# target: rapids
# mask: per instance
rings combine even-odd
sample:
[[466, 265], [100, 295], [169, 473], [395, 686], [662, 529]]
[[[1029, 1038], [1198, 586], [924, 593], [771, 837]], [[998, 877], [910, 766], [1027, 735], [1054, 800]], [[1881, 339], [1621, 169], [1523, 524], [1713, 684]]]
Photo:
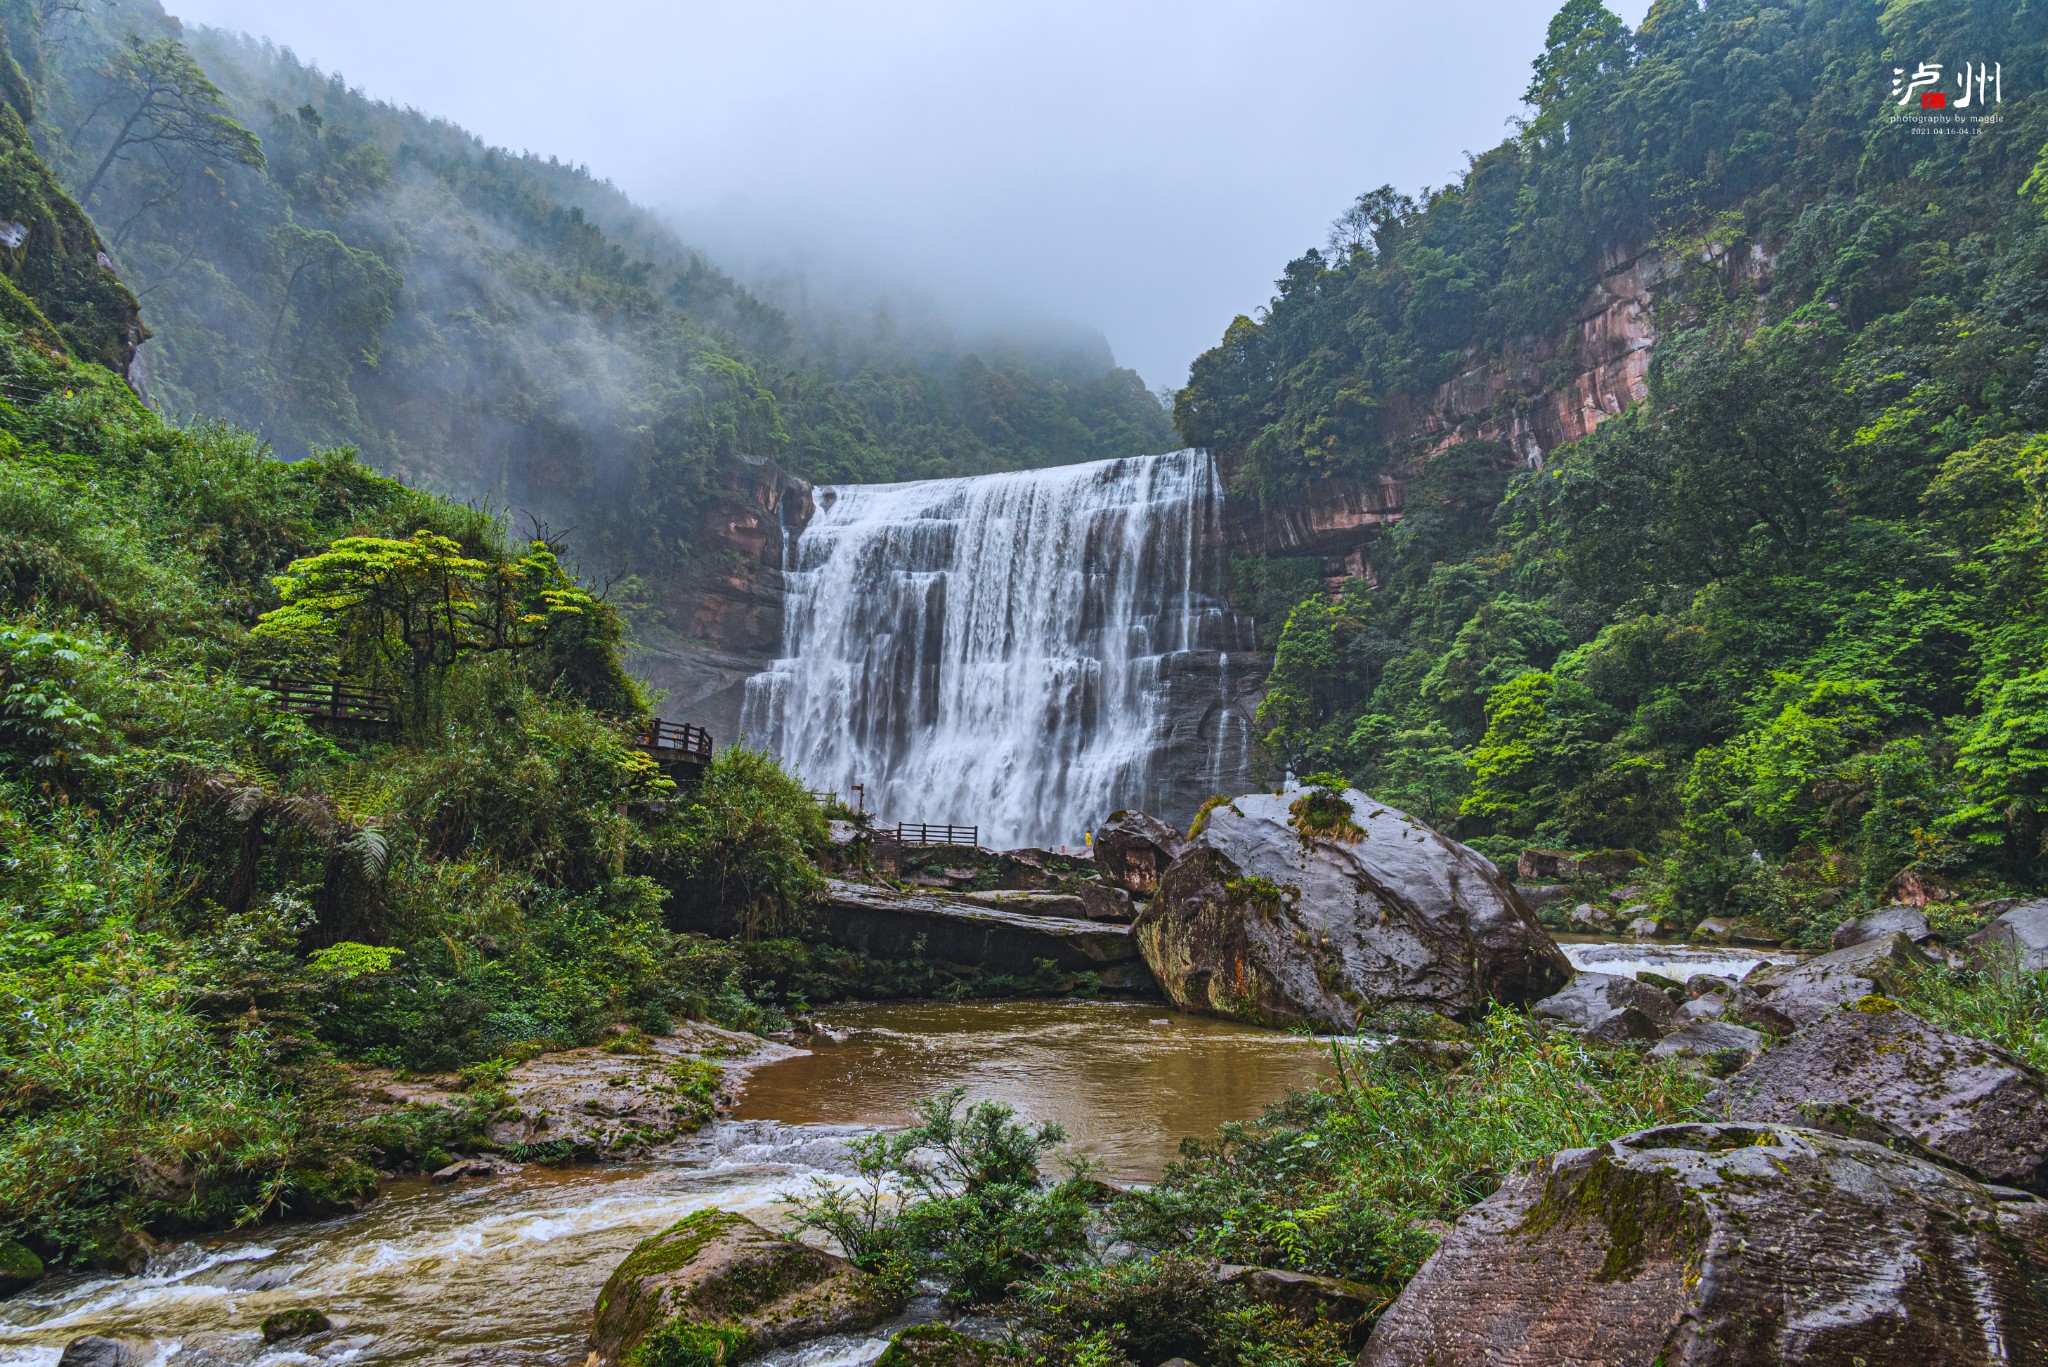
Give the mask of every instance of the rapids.
[[815, 517], [786, 546], [782, 659], [747, 683], [741, 729], [816, 786], [846, 795], [862, 784], [868, 807], [888, 819], [979, 826], [990, 847], [1080, 843], [1081, 833], [1118, 807], [1137, 807], [1183, 822], [1209, 793], [1243, 791], [1251, 752], [1230, 653], [1250, 651], [1250, 631], [1222, 600], [1221, 485], [1207, 453], [1192, 451], [950, 480], [818, 488]]

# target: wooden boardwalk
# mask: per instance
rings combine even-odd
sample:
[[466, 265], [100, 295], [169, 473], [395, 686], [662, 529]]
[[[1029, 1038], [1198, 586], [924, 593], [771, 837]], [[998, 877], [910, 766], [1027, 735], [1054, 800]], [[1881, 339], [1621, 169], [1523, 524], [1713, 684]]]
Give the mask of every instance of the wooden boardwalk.
[[[361, 737], [395, 739], [402, 728], [394, 695], [341, 682], [285, 676], [273, 676], [257, 681], [256, 687], [270, 695], [277, 710], [301, 716], [320, 728]], [[635, 745], [667, 770], [682, 771], [671, 775], [694, 780], [710, 762], [715, 749], [713, 736], [703, 727], [656, 718], [634, 738]]]

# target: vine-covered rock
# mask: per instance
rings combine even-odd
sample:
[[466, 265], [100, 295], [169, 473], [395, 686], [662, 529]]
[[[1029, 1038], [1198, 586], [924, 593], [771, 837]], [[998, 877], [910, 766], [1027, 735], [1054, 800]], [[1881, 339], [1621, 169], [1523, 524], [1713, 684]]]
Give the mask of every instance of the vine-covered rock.
[[641, 1242], [608, 1279], [598, 1299], [592, 1344], [597, 1365], [616, 1367], [640, 1350], [635, 1360], [650, 1363], [697, 1361], [732, 1363], [766, 1348], [872, 1327], [900, 1309], [901, 1299], [847, 1260], [775, 1234], [732, 1212], [706, 1209]]
[[929, 1323], [909, 1327], [896, 1334], [873, 1367], [988, 1367], [1004, 1358], [1000, 1345], [969, 1336], [945, 1324]]
[[31, 1250], [15, 1240], [0, 1238], [0, 1297], [9, 1296], [33, 1284], [41, 1279], [45, 1271], [43, 1261]]
[[[1492, 863], [1405, 814], [1354, 790], [1342, 794], [1247, 795], [1211, 810], [1198, 836], [1161, 878], [1157, 893], [1133, 926], [1140, 950], [1166, 994], [1180, 1009], [1263, 1023], [1351, 1029], [1364, 1014], [1391, 1004], [1418, 1004], [1464, 1019], [1482, 1013], [1491, 999], [1519, 1005], [1547, 997], [1571, 979], [1571, 966]], [[1303, 805], [1317, 799], [1331, 808], [1326, 812]]]
[[1871, 1144], [1786, 1126], [1678, 1125], [1642, 1131], [1591, 1149], [1566, 1150], [1510, 1178], [1497, 1193], [1470, 1211], [1377, 1325], [1358, 1367], [1553, 1367], [1613, 1367], [1856, 1363], [1866, 1367], [1974, 1367], [2048, 1359], [2048, 1203], [2005, 1199], [1945, 1168]]
[[0, 176], [0, 300], [0, 318], [47, 352], [67, 352], [127, 375], [137, 347], [148, 335], [135, 296], [120, 280], [91, 221], [54, 178], [37, 153], [27, 130], [26, 83], [13, 58], [0, 49]]
[[1731, 1120], [1798, 1124], [1878, 1141], [1917, 1147], [1983, 1181], [2048, 1193], [2048, 1078], [2004, 1050], [1931, 1023], [1883, 998], [1869, 998], [1853, 1009], [1835, 1011], [1809, 1024], [1781, 1046], [1768, 1051], [1726, 1084], [1721, 1099]]

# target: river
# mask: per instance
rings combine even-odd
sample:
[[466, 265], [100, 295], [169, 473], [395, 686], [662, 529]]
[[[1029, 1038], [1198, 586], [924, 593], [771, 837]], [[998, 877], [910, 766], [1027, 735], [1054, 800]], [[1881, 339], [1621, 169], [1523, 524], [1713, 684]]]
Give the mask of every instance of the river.
[[[328, 1221], [287, 1223], [178, 1245], [138, 1277], [57, 1276], [0, 1305], [0, 1364], [53, 1367], [68, 1340], [94, 1332], [154, 1341], [160, 1362], [178, 1367], [297, 1367], [301, 1364], [577, 1364], [583, 1359], [590, 1307], [609, 1272], [639, 1240], [693, 1211], [718, 1206], [777, 1224], [787, 1195], [844, 1173], [844, 1138], [906, 1121], [916, 1099], [957, 1085], [1067, 1126], [1074, 1151], [1093, 1157], [1109, 1181], [1154, 1179], [1187, 1135], [1208, 1135], [1222, 1122], [1248, 1118], [1328, 1065], [1327, 1045], [1303, 1036], [1176, 1014], [1156, 1004], [1072, 1000], [855, 1006], [814, 1013], [836, 1038], [751, 1073], [737, 1112], [641, 1165], [555, 1169], [532, 1166], [496, 1180], [439, 1187], [417, 1178], [394, 1182], [364, 1211]], [[1600, 971], [1742, 972], [1759, 953], [1566, 942], [1575, 964]], [[342, 1330], [315, 1354], [263, 1346], [258, 1327], [267, 1314], [303, 1305], [326, 1312]], [[771, 1361], [767, 1367], [852, 1367], [879, 1354], [881, 1338], [824, 1341]]]

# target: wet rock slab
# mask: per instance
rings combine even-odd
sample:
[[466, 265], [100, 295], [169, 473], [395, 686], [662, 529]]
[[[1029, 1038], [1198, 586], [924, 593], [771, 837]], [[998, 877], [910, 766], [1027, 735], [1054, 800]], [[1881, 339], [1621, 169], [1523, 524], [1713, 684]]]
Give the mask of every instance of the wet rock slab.
[[1731, 1121], [1792, 1123], [1885, 1142], [1902, 1141], [1983, 1181], [2048, 1193], [2048, 1079], [2005, 1051], [1938, 1026], [1885, 1001], [1872, 1000], [1861, 1009], [1838, 1010], [1810, 1024], [1729, 1080], [1717, 1098]]
[[1763, 966], [1744, 978], [1737, 990], [1734, 1014], [1750, 1025], [1781, 1035], [1791, 1032], [1871, 993], [1898, 995], [1908, 974], [1933, 963], [1904, 933], [1890, 933], [1796, 964]]
[[[796, 1052], [787, 1046], [705, 1024], [691, 1022], [661, 1036], [618, 1036], [610, 1044], [544, 1054], [513, 1067], [501, 1083], [505, 1101], [486, 1120], [485, 1133], [491, 1144], [516, 1155], [532, 1147], [538, 1157], [586, 1160], [636, 1157], [696, 1131], [726, 1094], [723, 1079], [706, 1073], [705, 1063], [743, 1068]], [[476, 1107], [480, 1095], [458, 1091], [452, 1078], [399, 1079], [381, 1070], [357, 1069], [355, 1106], [365, 1114], [426, 1105], [459, 1111]], [[471, 1160], [442, 1170], [450, 1181], [488, 1176], [503, 1166]]]
[[1137, 968], [1138, 951], [1127, 925], [1087, 919], [1084, 914], [1043, 915], [951, 897], [907, 892], [831, 879], [816, 914], [836, 943], [887, 959], [923, 958], [951, 964], [972, 965], [990, 972], [1029, 976], [1043, 959], [1065, 972], [1096, 972], [1107, 968]]
[[1946, 1168], [1855, 1140], [1784, 1126], [1684, 1125], [1649, 1129], [1592, 1149], [1567, 1150], [1520, 1173], [1467, 1214], [1377, 1325], [1358, 1367], [1644, 1367], [1859, 1364], [1863, 1367], [1976, 1367], [2048, 1360], [2048, 1205], [2013, 1192], [2010, 1200]]

